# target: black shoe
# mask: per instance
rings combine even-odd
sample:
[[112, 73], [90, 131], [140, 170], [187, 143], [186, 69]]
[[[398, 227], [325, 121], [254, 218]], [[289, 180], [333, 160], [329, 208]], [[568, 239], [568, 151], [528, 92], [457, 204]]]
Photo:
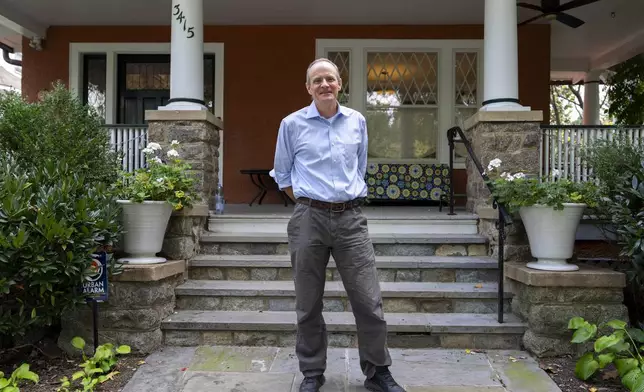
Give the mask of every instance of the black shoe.
[[319, 375], [321, 376], [305, 377], [300, 385], [299, 392], [318, 392], [320, 388], [324, 385], [325, 381], [324, 375]]
[[365, 380], [364, 385], [369, 391], [378, 392], [406, 392], [394, 379], [390, 372], [388, 371], [377, 372], [372, 378]]

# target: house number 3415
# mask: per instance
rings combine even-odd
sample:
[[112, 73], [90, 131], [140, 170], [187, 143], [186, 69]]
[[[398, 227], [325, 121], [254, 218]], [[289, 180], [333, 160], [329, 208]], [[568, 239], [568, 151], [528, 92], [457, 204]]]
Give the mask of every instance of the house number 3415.
[[182, 25], [184, 33], [185, 32], [187, 32], [187, 38], [189, 39], [193, 38], [195, 34], [194, 31], [194, 27], [187, 27], [187, 19], [180, 7], [180, 4], [176, 4], [173, 8], [174, 8], [173, 16], [175, 17], [176, 21], [178, 21], [180, 25]]

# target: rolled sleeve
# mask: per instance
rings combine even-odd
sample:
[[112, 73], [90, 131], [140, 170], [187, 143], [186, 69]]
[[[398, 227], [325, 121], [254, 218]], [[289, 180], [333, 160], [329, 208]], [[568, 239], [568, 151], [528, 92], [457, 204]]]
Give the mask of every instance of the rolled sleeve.
[[291, 174], [294, 160], [292, 149], [291, 137], [288, 125], [285, 121], [282, 121], [279, 128], [274, 161], [274, 177], [276, 182], [281, 190], [292, 186]]
[[362, 115], [359, 122], [360, 125], [361, 141], [358, 151], [358, 174], [364, 179], [366, 172], [367, 167], [368, 145], [368, 132], [365, 118]]

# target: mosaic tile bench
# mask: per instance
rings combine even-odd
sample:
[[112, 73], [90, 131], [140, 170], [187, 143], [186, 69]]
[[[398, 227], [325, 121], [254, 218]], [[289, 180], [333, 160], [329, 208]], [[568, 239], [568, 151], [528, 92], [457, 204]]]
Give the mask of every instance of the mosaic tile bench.
[[409, 201], [439, 201], [449, 196], [450, 176], [449, 164], [401, 164], [369, 163], [365, 177], [368, 188], [368, 198], [374, 200]]

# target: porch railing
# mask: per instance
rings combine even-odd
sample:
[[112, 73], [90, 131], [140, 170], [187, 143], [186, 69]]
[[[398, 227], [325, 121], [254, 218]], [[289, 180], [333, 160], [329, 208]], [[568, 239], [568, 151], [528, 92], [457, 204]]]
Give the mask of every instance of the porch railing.
[[636, 145], [644, 145], [644, 126], [583, 126], [561, 125], [541, 125], [542, 135], [540, 157], [540, 177], [549, 179], [553, 178], [553, 174], [558, 174], [557, 178], [565, 178], [575, 182], [593, 181], [592, 173], [582, 159], [583, 148], [589, 145], [597, 139], [612, 140], [618, 140], [623, 137]]
[[104, 128], [108, 129], [112, 149], [118, 153], [121, 159], [121, 164], [123, 171], [132, 172], [140, 168], [145, 166], [146, 161], [145, 156], [142, 151], [147, 144], [147, 140], [148, 129], [147, 125], [138, 125], [119, 124], [115, 125], [105, 125]]
[[[499, 323], [503, 323], [504, 315], [504, 245], [506, 234], [506, 226], [513, 224], [512, 219], [505, 205], [493, 197], [492, 206], [499, 211], [499, 217], [496, 223], [496, 227], [498, 231], [498, 292], [497, 296], [498, 306], [498, 314], [497, 319]], [[450, 187], [449, 208], [450, 210], [449, 215], [455, 215], [454, 208], [454, 164], [453, 159], [454, 155], [455, 143], [461, 143], [464, 145], [471, 160], [476, 167], [483, 180], [490, 191], [493, 189], [486, 183], [489, 179], [485, 173], [484, 169], [474, 152], [470, 142], [460, 127], [456, 126], [451, 128], [447, 131], [447, 136], [449, 144]]]

